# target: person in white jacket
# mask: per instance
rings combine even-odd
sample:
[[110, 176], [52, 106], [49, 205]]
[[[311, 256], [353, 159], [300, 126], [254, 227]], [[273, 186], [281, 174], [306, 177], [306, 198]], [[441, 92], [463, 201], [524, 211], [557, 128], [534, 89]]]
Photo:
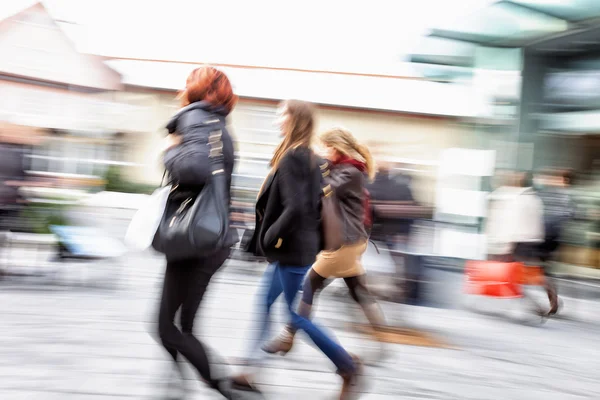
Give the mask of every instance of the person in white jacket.
[[[487, 249], [488, 259], [503, 261], [540, 262], [540, 247], [544, 241], [545, 236], [544, 225], [544, 209], [543, 202], [533, 188], [533, 179], [530, 173], [508, 174], [503, 185], [489, 195], [489, 213], [486, 225]], [[546, 289], [550, 303], [550, 309], [549, 314], [555, 314], [558, 308], [558, 297], [554, 286], [546, 274]], [[545, 270], [543, 263], [539, 265]]]
[[532, 245], [543, 243], [544, 236], [543, 203], [531, 186], [531, 178], [520, 174], [510, 174], [506, 177], [503, 185], [489, 195], [489, 212], [486, 227], [488, 254], [493, 258], [502, 258], [506, 256], [512, 256], [517, 247], [536, 247], [534, 246], [525, 246], [525, 244]]

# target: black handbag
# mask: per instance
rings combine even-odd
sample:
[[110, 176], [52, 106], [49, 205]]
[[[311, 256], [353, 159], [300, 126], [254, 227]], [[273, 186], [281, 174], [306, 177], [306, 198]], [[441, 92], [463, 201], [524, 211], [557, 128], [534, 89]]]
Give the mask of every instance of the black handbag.
[[183, 199], [174, 195], [177, 191], [176, 185], [167, 203], [167, 206], [154, 238], [152, 245], [155, 250], [166, 255], [168, 261], [173, 261], [207, 257], [225, 248], [230, 247], [237, 242], [237, 238], [230, 226], [229, 200], [227, 184], [222, 151], [221, 130], [213, 132], [209, 137], [211, 176], [197, 196], [190, 196]]

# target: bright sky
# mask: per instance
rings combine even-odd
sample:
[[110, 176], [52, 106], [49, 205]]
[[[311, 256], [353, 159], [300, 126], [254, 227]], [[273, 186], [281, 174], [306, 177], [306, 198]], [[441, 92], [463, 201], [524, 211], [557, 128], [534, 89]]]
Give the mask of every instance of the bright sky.
[[[140, 0], [45, 0], [43, 2], [55, 18], [73, 22], [77, 25], [61, 25], [74, 40], [81, 51], [105, 55], [144, 58], [165, 59], [238, 64], [387, 73], [398, 72], [402, 59], [418, 45], [418, 39], [430, 29], [457, 18], [494, 1], [490, 0], [288, 0], [178, 0], [162, 1]], [[0, 18], [36, 2], [32, 0], [1, 0], [0, 5]]]

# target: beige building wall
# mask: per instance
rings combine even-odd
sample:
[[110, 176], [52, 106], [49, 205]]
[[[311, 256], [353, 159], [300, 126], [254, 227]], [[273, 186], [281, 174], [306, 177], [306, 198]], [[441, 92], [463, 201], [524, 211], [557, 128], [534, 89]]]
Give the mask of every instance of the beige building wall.
[[[318, 131], [337, 126], [343, 126], [349, 129], [361, 140], [371, 146], [376, 157], [417, 162], [409, 167], [415, 179], [414, 186], [418, 199], [432, 204], [434, 194], [435, 166], [443, 149], [460, 146], [462, 130], [455, 120], [440, 118], [422, 117], [393, 113], [321, 107], [318, 112]], [[131, 90], [117, 94], [117, 101], [137, 105], [137, 111], [127, 126], [128, 152], [132, 161], [140, 166], [128, 168], [128, 175], [133, 180], [148, 183], [157, 183], [162, 175], [162, 167], [160, 163], [160, 148], [162, 139], [166, 133], [164, 127], [167, 120], [179, 109], [173, 93], [142, 90], [138, 92]], [[266, 163], [280, 139], [278, 130], [275, 124], [277, 103], [272, 102], [241, 99], [229, 120], [231, 133], [236, 141], [237, 153], [241, 157], [236, 173], [256, 176], [267, 172]], [[257, 164], [256, 158], [264, 160], [264, 165]], [[252, 157], [252, 163], [247, 162]]]
[[169, 118], [176, 112], [178, 108], [173, 95], [154, 91], [142, 90], [138, 91], [124, 91], [114, 93], [115, 101], [132, 106], [131, 112], [121, 117], [120, 131], [123, 135], [124, 149], [124, 161], [131, 163], [123, 168], [123, 173], [131, 181], [150, 184], [159, 184], [163, 173], [163, 167], [160, 159], [162, 142], [166, 134], [165, 126]]
[[318, 130], [322, 131], [335, 126], [342, 126], [353, 132], [357, 138], [372, 147], [379, 156], [419, 161], [427, 163], [438, 160], [441, 150], [455, 145], [457, 141], [456, 125], [449, 119], [423, 117], [381, 112], [370, 112], [366, 110], [349, 110], [321, 109], [319, 113]]
[[352, 131], [357, 138], [369, 146], [376, 160], [394, 160], [403, 162], [408, 174], [413, 177], [412, 189], [417, 200], [427, 204], [433, 204], [435, 200], [435, 183], [437, 176], [437, 163], [443, 150], [452, 147], [458, 147], [462, 141], [462, 130], [456, 121], [451, 119], [427, 117], [363, 110], [345, 110], [322, 108], [319, 112], [319, 120], [318, 127], [319, 131], [338, 126], [342, 126]]

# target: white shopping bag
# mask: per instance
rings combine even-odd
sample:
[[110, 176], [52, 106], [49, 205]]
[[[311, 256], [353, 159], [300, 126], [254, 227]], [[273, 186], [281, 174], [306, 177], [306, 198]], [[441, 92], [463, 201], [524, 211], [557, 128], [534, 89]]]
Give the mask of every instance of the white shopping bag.
[[127, 246], [135, 250], [144, 250], [150, 247], [163, 215], [169, 194], [171, 190], [171, 185], [157, 189], [138, 210], [130, 222], [125, 238], [125, 242]]

